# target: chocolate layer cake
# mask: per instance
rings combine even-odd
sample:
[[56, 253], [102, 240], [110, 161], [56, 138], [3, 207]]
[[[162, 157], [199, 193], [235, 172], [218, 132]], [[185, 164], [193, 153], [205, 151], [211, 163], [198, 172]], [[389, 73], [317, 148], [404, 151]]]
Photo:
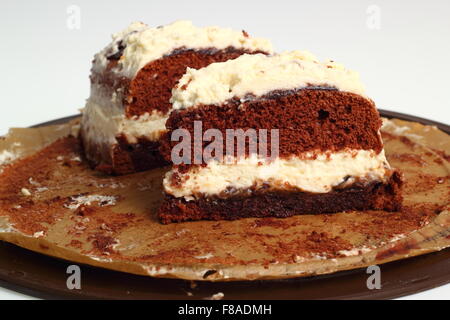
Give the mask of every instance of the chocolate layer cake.
[[196, 28], [188, 21], [180, 21], [163, 27], [151, 28], [142, 23], [133, 23], [125, 30], [113, 36], [113, 41], [94, 58], [91, 76], [91, 93], [83, 113], [81, 134], [86, 156], [96, 169], [112, 174], [126, 174], [149, 169], [167, 164], [159, 153], [159, 138], [165, 130], [165, 123], [171, 108], [170, 102], [171, 90], [187, 68], [202, 68], [214, 62], [221, 62], [236, 58], [242, 54], [271, 53], [271, 45], [267, 40], [251, 37], [244, 31], [236, 31], [216, 27]]
[[[273, 56], [259, 54], [242, 56], [234, 60], [213, 64], [199, 70], [188, 70], [173, 91], [172, 101], [174, 110], [166, 123], [167, 131], [161, 143], [161, 151], [167, 161], [173, 161], [173, 166], [164, 179], [165, 200], [158, 213], [162, 223], [204, 219], [236, 219], [246, 217], [284, 217], [300, 214], [332, 213], [341, 211], [377, 209], [395, 211], [401, 208], [401, 175], [390, 167], [385, 157], [380, 131], [381, 121], [373, 101], [366, 97], [358, 75], [331, 61], [320, 62], [309, 53], [296, 51]], [[228, 143], [216, 144], [222, 138]]]

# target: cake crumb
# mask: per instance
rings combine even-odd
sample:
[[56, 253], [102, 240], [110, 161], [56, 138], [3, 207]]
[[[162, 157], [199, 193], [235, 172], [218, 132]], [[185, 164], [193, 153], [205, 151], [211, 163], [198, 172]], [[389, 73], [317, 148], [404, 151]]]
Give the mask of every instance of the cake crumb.
[[205, 299], [206, 300], [222, 300], [224, 298], [224, 294], [222, 292], [218, 292], [220, 293], [217, 293], [213, 295], [212, 296]]
[[99, 206], [103, 207], [108, 206], [112, 206], [116, 204], [116, 202], [117, 198], [115, 196], [93, 195], [78, 195], [80, 196], [76, 196], [70, 197], [70, 202], [69, 204], [65, 204], [64, 207], [69, 208], [67, 209], [75, 210], [82, 206], [83, 205], [90, 205], [95, 202], [97, 202]]
[[195, 259], [199, 259], [200, 260], [213, 258], [215, 256], [211, 253], [206, 253], [208, 254], [202, 255], [194, 256]]
[[0, 153], [0, 165], [6, 164], [11, 162], [17, 159], [18, 155], [10, 151], [6, 150], [5, 150], [1, 152]]
[[47, 187], [40, 187], [35, 190], [40, 193], [43, 192], [47, 191], [50, 189]]
[[22, 195], [26, 196], [30, 196], [32, 195], [30, 191], [26, 188], [22, 188], [21, 191]]
[[35, 232], [33, 235], [34, 238], [39, 238], [44, 236], [44, 231], [38, 231], [40, 232]]
[[36, 186], [41, 185], [39, 183], [35, 181], [31, 176], [29, 179], [30, 180], [28, 180], [31, 185]]
[[303, 257], [298, 255], [295, 255], [293, 259], [295, 263], [300, 263], [305, 261], [307, 259]]

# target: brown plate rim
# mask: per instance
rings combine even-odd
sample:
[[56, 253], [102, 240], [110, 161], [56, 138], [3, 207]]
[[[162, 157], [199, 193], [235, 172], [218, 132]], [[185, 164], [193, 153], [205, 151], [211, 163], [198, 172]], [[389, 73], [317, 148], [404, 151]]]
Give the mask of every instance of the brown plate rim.
[[[41, 299], [200, 299], [221, 291], [225, 293], [225, 299], [288, 299], [391, 299], [417, 293], [450, 283], [450, 274], [444, 271], [450, 267], [450, 249], [413, 258], [393, 262], [383, 265], [383, 290], [370, 291], [360, 287], [361, 282], [367, 277], [365, 270], [361, 269], [339, 272], [333, 274], [299, 279], [251, 281], [244, 281], [229, 283], [215, 283], [201, 282], [195, 290], [191, 290], [186, 280], [159, 279], [129, 274], [87, 266], [83, 266], [87, 279], [98, 283], [78, 291], [71, 291], [66, 288], [63, 275], [59, 280], [44, 282], [39, 278], [46, 276], [44, 269], [61, 269], [69, 262], [45, 256], [7, 243], [0, 242], [1, 246], [12, 252], [11, 256], [24, 260], [16, 263], [23, 271], [2, 269], [4, 264], [13, 264], [16, 262], [0, 263], [0, 287]], [[379, 109], [381, 116], [433, 125], [450, 135], [450, 126], [442, 123], [403, 113]], [[67, 122], [81, 115], [74, 115], [31, 126], [32, 128]], [[142, 292], [136, 289], [147, 282], [152, 289], [156, 288], [157, 292]], [[105, 281], [120, 278], [113, 291], [112, 284]], [[41, 264], [39, 268], [28, 266], [29, 262]], [[120, 284], [125, 281], [131, 284], [128, 288]], [[186, 291], [195, 291], [194, 296], [188, 296]], [[270, 290], [271, 295], [261, 294]]]

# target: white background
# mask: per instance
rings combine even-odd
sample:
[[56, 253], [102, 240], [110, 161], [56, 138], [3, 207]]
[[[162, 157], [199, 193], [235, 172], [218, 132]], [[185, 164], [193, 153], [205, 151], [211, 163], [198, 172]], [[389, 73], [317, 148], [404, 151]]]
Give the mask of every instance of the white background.
[[[109, 42], [110, 34], [118, 31], [134, 20], [143, 21], [153, 26], [162, 25], [180, 19], [190, 19], [198, 26], [215, 25], [247, 30], [251, 35], [271, 38], [276, 50], [307, 49], [322, 59], [330, 58], [360, 72], [369, 96], [374, 99], [378, 107], [420, 116], [450, 124], [449, 76], [450, 72], [450, 18], [450, 0], [410, 1], [355, 0], [351, 1], [296, 1], [292, 0], [262, 1], [229, 0], [225, 1], [148, 1], [84, 1], [80, 0], [64, 1], [1, 1], [0, 5], [0, 71], [0, 90], [1, 98], [0, 135], [6, 133], [10, 126], [26, 126], [76, 113], [82, 107], [89, 93], [89, 70], [93, 55]], [[450, 298], [450, 285], [414, 296], [414, 298]], [[80, 28], [68, 28], [69, 9], [74, 5], [80, 10]], [[0, 298], [20, 297], [9, 291], [0, 289]]]

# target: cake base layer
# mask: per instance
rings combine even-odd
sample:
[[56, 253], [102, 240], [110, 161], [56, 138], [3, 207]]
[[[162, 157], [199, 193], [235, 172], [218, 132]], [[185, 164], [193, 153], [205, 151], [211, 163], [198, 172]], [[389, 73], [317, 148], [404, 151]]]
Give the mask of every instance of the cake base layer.
[[[161, 167], [168, 165], [159, 152], [159, 147], [160, 145], [158, 141], [151, 141], [143, 138], [139, 138], [137, 143], [130, 144], [125, 137], [121, 136], [117, 138], [118, 143], [114, 145], [110, 151], [112, 155], [110, 158], [112, 162], [99, 162], [88, 160], [91, 165], [96, 170], [111, 175], [122, 175], [135, 173]], [[91, 150], [91, 155], [95, 153], [96, 146], [94, 145], [87, 146], [85, 141], [84, 146], [85, 150]]]
[[233, 197], [225, 199], [214, 198], [202, 198], [187, 202], [184, 198], [177, 198], [167, 195], [158, 213], [159, 220], [165, 224], [176, 222], [200, 220], [234, 220], [242, 218], [255, 217], [259, 218], [266, 217], [272, 217], [283, 218], [295, 215], [331, 213], [358, 210], [376, 210], [397, 211], [401, 210], [402, 197], [401, 192], [402, 181], [401, 174], [395, 170], [387, 183], [372, 183], [365, 186], [355, 186], [334, 190], [328, 193], [318, 193], [283, 191], [273, 191], [262, 193], [256, 193], [247, 197]]

